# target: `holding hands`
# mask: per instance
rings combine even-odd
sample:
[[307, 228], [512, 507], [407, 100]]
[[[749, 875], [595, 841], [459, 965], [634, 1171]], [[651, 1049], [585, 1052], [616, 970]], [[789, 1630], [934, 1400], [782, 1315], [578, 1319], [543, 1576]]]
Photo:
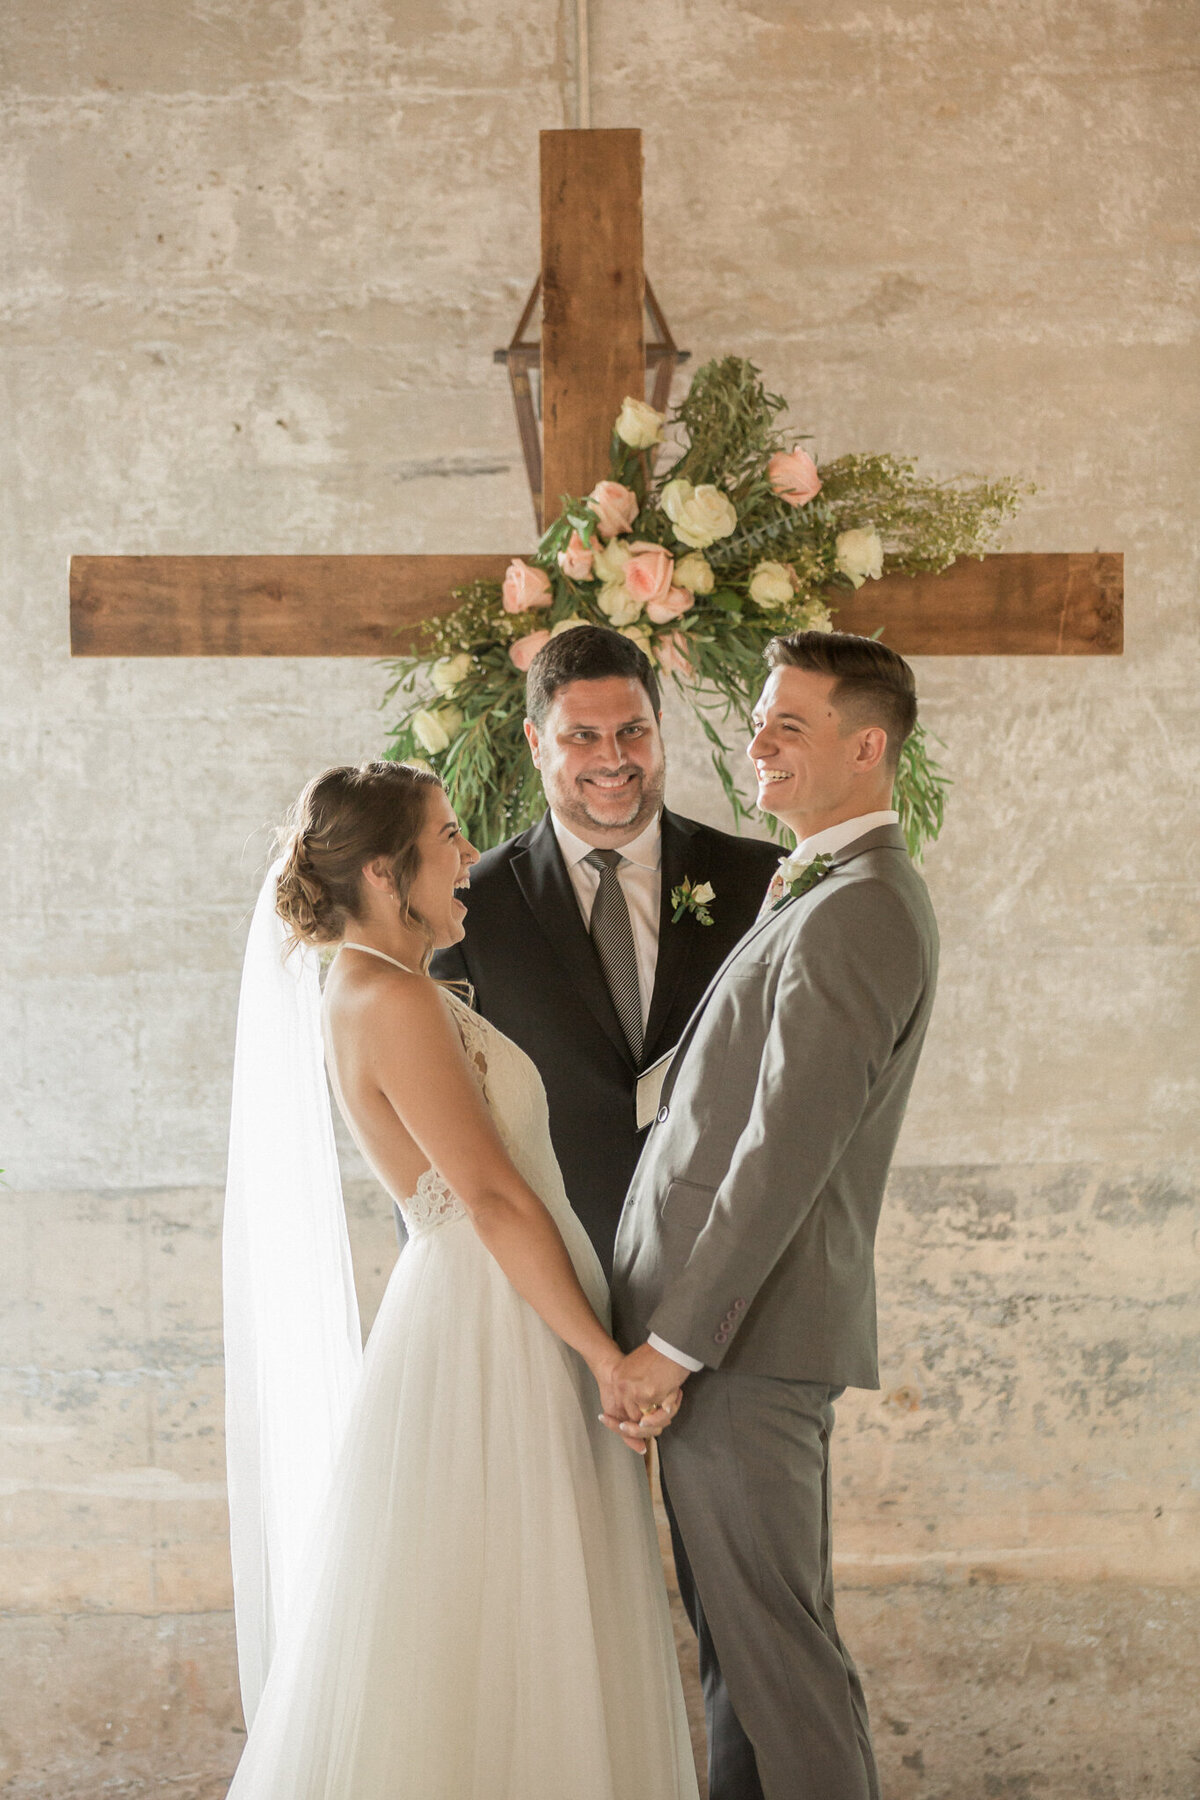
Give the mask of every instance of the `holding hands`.
[[682, 1385], [690, 1372], [646, 1343], [626, 1356], [617, 1352], [613, 1359], [594, 1371], [600, 1389], [603, 1423], [639, 1454], [645, 1455], [649, 1440], [660, 1435], [677, 1413], [682, 1400]]

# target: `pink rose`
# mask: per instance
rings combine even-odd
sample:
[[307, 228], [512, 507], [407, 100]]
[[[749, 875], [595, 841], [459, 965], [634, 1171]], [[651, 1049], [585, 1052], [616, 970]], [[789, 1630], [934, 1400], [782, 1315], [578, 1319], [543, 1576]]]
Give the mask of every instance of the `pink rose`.
[[509, 653], [510, 659], [518, 670], [526, 673], [539, 650], [550, 640], [551, 634], [548, 630], [536, 630], [519, 638], [510, 646]]
[[691, 679], [694, 675], [694, 668], [686, 653], [686, 637], [682, 632], [676, 631], [667, 634], [658, 641], [655, 647], [655, 653], [660, 669], [667, 674], [677, 674], [686, 679]]
[[662, 600], [671, 588], [674, 571], [674, 559], [669, 551], [660, 546], [644, 542], [635, 542], [630, 545], [631, 554], [623, 573], [624, 584], [628, 592], [645, 606]]
[[567, 578], [576, 581], [588, 580], [592, 578], [593, 551], [584, 545], [578, 531], [573, 531], [566, 550], [559, 552], [557, 557], [558, 565]]
[[690, 591], [683, 587], [672, 586], [663, 597], [648, 602], [646, 606], [647, 616], [656, 624], [665, 624], [680, 617], [694, 605], [694, 597]]
[[550, 579], [545, 571], [530, 565], [519, 559], [515, 559], [509, 564], [502, 586], [502, 605], [509, 614], [552, 606], [553, 597]]
[[801, 506], [812, 500], [823, 485], [813, 458], [803, 450], [798, 448], [789, 453], [779, 452], [771, 457], [768, 464], [768, 474], [771, 485], [776, 494], [793, 506]]
[[631, 530], [639, 510], [638, 498], [631, 489], [609, 479], [598, 483], [587, 498], [597, 518], [599, 529], [603, 537], [610, 538]]

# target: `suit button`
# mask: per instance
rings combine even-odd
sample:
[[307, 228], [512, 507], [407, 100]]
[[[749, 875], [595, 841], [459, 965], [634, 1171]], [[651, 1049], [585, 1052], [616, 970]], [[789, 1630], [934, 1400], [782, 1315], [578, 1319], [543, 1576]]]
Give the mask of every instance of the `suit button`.
[[657, 1115], [657, 1122], [661, 1124], [665, 1122], [669, 1115], [669, 1106], [662, 1106]]
[[738, 1298], [733, 1303], [733, 1309], [735, 1313], [745, 1309], [746, 1303], [744, 1299]]
[[724, 1344], [727, 1340], [729, 1335], [728, 1330], [723, 1327], [714, 1334], [714, 1341], [719, 1344]]

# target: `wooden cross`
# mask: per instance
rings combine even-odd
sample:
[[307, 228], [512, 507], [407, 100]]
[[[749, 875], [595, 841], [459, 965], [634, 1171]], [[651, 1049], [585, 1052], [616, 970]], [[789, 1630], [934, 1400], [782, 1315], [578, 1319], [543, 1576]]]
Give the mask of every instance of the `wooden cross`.
[[[500, 579], [515, 551], [491, 555], [193, 556], [78, 556], [70, 566], [71, 651], [74, 656], [389, 656], [411, 647], [420, 621], [453, 608], [452, 590], [479, 579]], [[631, 130], [553, 130], [541, 133], [541, 224], [543, 493], [585, 495], [608, 471], [609, 440], [623, 397], [644, 393], [641, 133]], [[882, 625], [886, 642], [904, 654], [1119, 654], [1122, 648], [1123, 557], [1099, 553], [1003, 554], [961, 561], [940, 576], [890, 575], [836, 599], [836, 626], [869, 635]]]

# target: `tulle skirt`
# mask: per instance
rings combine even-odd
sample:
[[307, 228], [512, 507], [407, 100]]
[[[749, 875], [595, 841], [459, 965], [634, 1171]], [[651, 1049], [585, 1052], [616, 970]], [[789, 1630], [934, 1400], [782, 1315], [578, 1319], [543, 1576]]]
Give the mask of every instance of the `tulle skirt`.
[[414, 1236], [398, 1261], [370, 1338], [352, 1419], [310, 1547], [303, 1593], [287, 1620], [229, 1800], [695, 1800], [697, 1789], [643, 1462], [597, 1422], [596, 1388], [586, 1368], [516, 1293], [462, 1215]]

